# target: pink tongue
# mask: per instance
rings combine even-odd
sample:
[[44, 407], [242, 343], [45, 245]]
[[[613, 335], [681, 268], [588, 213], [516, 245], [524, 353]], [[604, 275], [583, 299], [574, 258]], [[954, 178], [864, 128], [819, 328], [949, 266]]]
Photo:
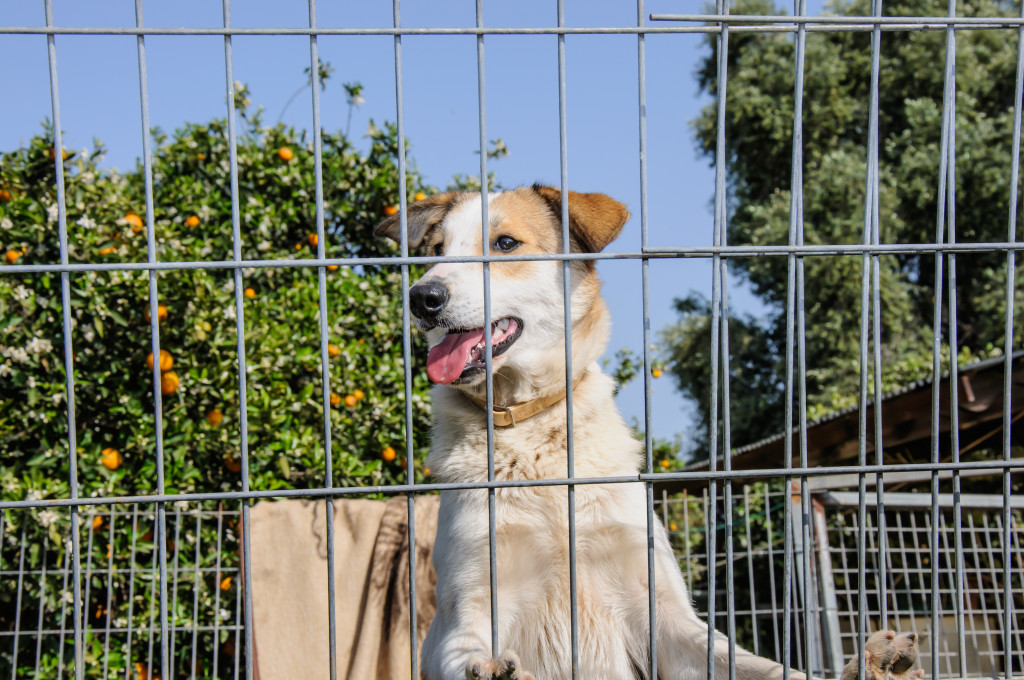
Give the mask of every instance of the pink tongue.
[[430, 349], [427, 360], [427, 372], [429, 377], [433, 382], [441, 384], [448, 384], [456, 380], [461, 374], [469, 361], [473, 347], [484, 340], [484, 329], [480, 328], [462, 333], [450, 333], [437, 345]]

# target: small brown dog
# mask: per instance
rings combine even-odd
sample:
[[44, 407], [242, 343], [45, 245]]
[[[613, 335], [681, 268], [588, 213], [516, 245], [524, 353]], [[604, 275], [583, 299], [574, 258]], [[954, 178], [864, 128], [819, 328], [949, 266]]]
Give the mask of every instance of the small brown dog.
[[[893, 631], [877, 631], [866, 641], [864, 655], [866, 680], [922, 680], [924, 676], [924, 669], [912, 670], [919, 658], [916, 646], [917, 638], [916, 633], [906, 633], [898, 634]], [[858, 662], [856, 655], [843, 669], [841, 680], [858, 680]]]

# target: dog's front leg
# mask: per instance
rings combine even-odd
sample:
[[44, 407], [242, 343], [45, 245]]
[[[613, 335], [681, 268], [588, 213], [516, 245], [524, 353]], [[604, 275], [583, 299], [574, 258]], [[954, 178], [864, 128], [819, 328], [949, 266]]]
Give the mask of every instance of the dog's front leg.
[[[691, 603], [687, 587], [669, 546], [666, 535], [662, 534], [656, 538], [656, 572], [655, 581], [658, 607], [657, 616], [657, 651], [659, 678], [685, 680], [708, 678], [708, 624], [699, 618]], [[774, 661], [755, 655], [739, 646], [734, 646], [735, 676], [738, 680], [783, 680], [783, 667]], [[728, 680], [730, 676], [730, 644], [728, 638], [716, 630], [714, 636], [714, 679]], [[790, 671], [790, 680], [806, 680], [803, 673]]]
[[507, 649], [495, 656], [491, 655], [490, 579], [488, 553], [489, 538], [488, 534], [486, 496], [478, 491], [447, 491], [442, 493], [437, 536], [435, 540], [434, 561], [438, 575], [437, 594], [437, 611], [423, 644], [421, 659], [423, 680], [533, 680], [533, 675], [524, 670], [517, 655]]

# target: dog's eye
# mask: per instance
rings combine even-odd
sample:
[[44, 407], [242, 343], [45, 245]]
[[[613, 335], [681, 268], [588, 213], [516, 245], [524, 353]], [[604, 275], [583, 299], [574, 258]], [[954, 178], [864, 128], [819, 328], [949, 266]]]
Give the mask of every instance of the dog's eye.
[[436, 256], [441, 256], [443, 253], [443, 244], [439, 242], [434, 245], [433, 250], [433, 254]]
[[519, 241], [508, 235], [504, 235], [497, 238], [494, 245], [500, 250], [504, 252], [508, 252], [514, 250], [520, 243]]

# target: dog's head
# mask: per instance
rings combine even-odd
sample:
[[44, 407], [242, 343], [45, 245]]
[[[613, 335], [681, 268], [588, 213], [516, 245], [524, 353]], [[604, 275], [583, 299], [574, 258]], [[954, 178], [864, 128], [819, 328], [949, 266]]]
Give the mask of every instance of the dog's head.
[[[562, 261], [494, 261], [490, 266], [491, 337], [496, 396], [509, 404], [564, 388], [564, 321]], [[477, 263], [436, 263], [410, 288], [410, 305], [418, 327], [426, 333], [430, 347], [427, 363], [428, 374], [434, 383], [455, 385], [479, 393], [485, 380], [483, 264]], [[562, 252], [561, 191], [555, 187], [538, 186], [488, 194], [488, 218], [487, 255], [557, 254]], [[428, 255], [468, 256], [483, 254], [481, 193], [448, 192], [411, 204], [407, 212], [408, 245]], [[571, 261], [570, 282], [573, 364], [578, 373], [600, 355], [608, 336], [607, 313], [598, 293], [600, 287], [592, 261]], [[570, 252], [598, 252], [618, 236], [629, 215], [624, 205], [604, 195], [569, 192]], [[377, 234], [400, 240], [400, 215], [394, 215], [376, 227]]]

